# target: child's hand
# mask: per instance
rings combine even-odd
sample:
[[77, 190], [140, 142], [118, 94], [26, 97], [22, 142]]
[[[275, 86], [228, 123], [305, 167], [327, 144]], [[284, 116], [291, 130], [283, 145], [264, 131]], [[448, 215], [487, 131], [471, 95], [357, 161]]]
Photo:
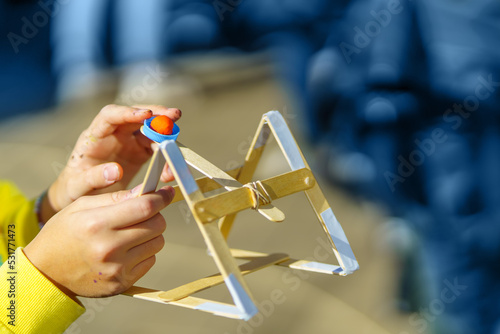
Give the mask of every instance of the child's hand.
[[[103, 108], [93, 121], [89, 128], [82, 133], [78, 140], [67, 164], [54, 184], [50, 187], [45, 205], [42, 206], [42, 219], [47, 220], [55, 213], [71, 203], [78, 198], [84, 195], [101, 193], [125, 189], [144, 163], [149, 159], [152, 153], [150, 140], [141, 134], [139, 130], [144, 120], [154, 115], [165, 115], [176, 122], [181, 116], [181, 110], [174, 108], [168, 108], [160, 106], [149, 106], [131, 107], [110, 105]], [[165, 168], [161, 181], [167, 181], [172, 179], [172, 175]]]
[[48, 278], [63, 291], [70, 296], [100, 297], [118, 294], [129, 288], [151, 268], [155, 262], [155, 256], [164, 246], [163, 232], [166, 226], [165, 220], [158, 212], [170, 203], [174, 195], [173, 187], [167, 186], [154, 193], [136, 197], [140, 187], [131, 190], [80, 198], [52, 218], [24, 251], [29, 260]]

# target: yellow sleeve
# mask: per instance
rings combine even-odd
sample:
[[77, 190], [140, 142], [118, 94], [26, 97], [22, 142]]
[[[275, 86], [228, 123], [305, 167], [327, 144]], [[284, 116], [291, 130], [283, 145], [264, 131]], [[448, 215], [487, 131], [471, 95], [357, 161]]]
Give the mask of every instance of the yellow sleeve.
[[24, 247], [38, 234], [39, 230], [37, 219], [34, 208], [35, 201], [26, 199], [22, 193], [11, 183], [6, 181], [0, 181], [0, 264], [7, 260], [9, 249], [11, 254], [19, 247]]
[[14, 333], [18, 334], [37, 333], [62, 333], [85, 311], [84, 307], [76, 302], [61, 291], [31, 264], [24, 254], [21, 247], [15, 251], [15, 256], [11, 256], [0, 268], [0, 333]]

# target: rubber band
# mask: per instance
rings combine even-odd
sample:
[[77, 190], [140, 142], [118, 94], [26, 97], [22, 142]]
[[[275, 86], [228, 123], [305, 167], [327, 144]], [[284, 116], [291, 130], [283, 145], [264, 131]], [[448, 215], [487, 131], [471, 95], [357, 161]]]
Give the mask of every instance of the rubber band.
[[258, 210], [260, 205], [260, 201], [262, 200], [264, 206], [270, 204], [272, 200], [269, 194], [265, 188], [262, 184], [261, 181], [254, 181], [256, 182], [251, 182], [244, 185], [242, 186], [251, 190], [253, 202], [253, 208], [254, 210]]

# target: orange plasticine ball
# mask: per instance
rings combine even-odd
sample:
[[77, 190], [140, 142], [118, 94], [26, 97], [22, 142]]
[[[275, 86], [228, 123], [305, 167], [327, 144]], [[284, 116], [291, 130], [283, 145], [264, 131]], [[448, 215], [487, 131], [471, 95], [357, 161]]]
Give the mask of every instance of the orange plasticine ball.
[[150, 126], [153, 130], [161, 134], [166, 135], [171, 135], [174, 125], [173, 121], [168, 117], [163, 115], [161, 115], [156, 117], [151, 121]]

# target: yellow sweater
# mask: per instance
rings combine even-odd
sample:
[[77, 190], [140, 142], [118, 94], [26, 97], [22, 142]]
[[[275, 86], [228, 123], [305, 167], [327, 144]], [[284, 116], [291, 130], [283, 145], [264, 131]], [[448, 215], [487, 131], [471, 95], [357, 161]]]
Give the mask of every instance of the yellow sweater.
[[0, 269], [0, 333], [61, 333], [86, 310], [83, 307], [70, 298], [61, 291], [31, 264], [22, 251], [22, 247], [26, 245], [35, 237], [39, 230], [36, 215], [34, 211], [34, 201], [28, 201], [15, 186], [8, 182], [0, 181], [0, 260], [3, 264]]

